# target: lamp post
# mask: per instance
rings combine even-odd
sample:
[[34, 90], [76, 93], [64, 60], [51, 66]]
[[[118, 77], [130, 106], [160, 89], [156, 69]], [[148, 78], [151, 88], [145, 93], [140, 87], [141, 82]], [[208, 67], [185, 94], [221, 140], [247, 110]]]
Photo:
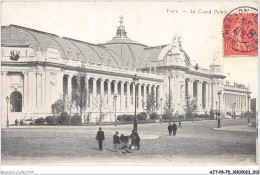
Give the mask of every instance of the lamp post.
[[242, 120], [242, 104], [241, 106], [241, 113], [240, 116]]
[[216, 108], [216, 114], [215, 112], [216, 116], [216, 121], [217, 119], [217, 106], [218, 102], [216, 100], [216, 106], [215, 110]]
[[236, 114], [235, 109], [236, 103], [234, 103], [234, 120], [236, 118]]
[[115, 93], [114, 97], [115, 109], [115, 121], [114, 125], [117, 126], [117, 124], [116, 119], [117, 121], [116, 116], [116, 106], [117, 102], [116, 104], [117, 99], [117, 95]]
[[247, 99], [248, 97], [248, 123], [250, 123], [250, 115], [249, 106], [250, 98], [251, 98], [249, 94], [248, 95]]
[[220, 113], [221, 115], [220, 110], [220, 100], [221, 90], [219, 90], [217, 94], [218, 94], [219, 101], [219, 105], [218, 118], [218, 128], [220, 128]]
[[133, 130], [137, 132], [137, 119], [136, 108], [137, 110], [136, 96], [137, 92], [136, 94], [136, 85], [139, 79], [136, 73], [133, 78], [134, 85], [135, 91], [135, 113]]
[[234, 110], [235, 106], [234, 108], [235, 103], [232, 103], [232, 118], [235, 119], [234, 111], [236, 110]]
[[6, 99], [7, 105], [7, 117], [6, 126], [8, 129], [9, 125], [8, 112], [8, 107], [9, 97], [7, 95]]
[[162, 103], [163, 99], [161, 98], [160, 97], [161, 107], [161, 111], [160, 124], [162, 124]]

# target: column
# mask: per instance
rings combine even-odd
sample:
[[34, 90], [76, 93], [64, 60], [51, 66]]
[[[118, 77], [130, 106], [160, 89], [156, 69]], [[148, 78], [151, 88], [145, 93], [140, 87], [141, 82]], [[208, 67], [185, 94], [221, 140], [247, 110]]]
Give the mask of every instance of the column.
[[[1, 81], [2, 85], [1, 83], [2, 87], [2, 91], [1, 89], [2, 93], [2, 106], [1, 104], [2, 108], [2, 113], [3, 115], [3, 110], [5, 114], [6, 112], [6, 106], [7, 108], [6, 104], [7, 106], [6, 99], [7, 95], [10, 99], [10, 94], [7, 93], [7, 85], [8, 87], [7, 82], [7, 73], [6, 71], [2, 71], [1, 73], [2, 77], [2, 83]], [[2, 126], [5, 126], [5, 123], [4, 124], [3, 122], [3, 120], [2, 121]], [[3, 119], [4, 115], [3, 117], [2, 115], [2, 119]], [[5, 122], [7, 121], [5, 120], [4, 122]], [[3, 108], [4, 106], [4, 109]]]
[[118, 82], [115, 80], [113, 80], [114, 86], [114, 94], [118, 95]]
[[[42, 98], [43, 102], [42, 108], [45, 113], [49, 112], [49, 111], [46, 107], [47, 104], [48, 106], [47, 99], [47, 94], [49, 93], [47, 87], [48, 87], [47, 85], [46, 78], [47, 74], [44, 70], [42, 73], [42, 77], [43, 87], [42, 85], [43, 91], [42, 89], [43, 96], [43, 100]], [[27, 79], [28, 81], [28, 78]]]
[[135, 97], [136, 93], [135, 90], [136, 86], [133, 82], [133, 104], [132, 105], [134, 109], [135, 107]]
[[192, 100], [193, 98], [193, 80], [189, 80], [188, 83], [188, 94], [191, 98]]
[[170, 88], [170, 90], [172, 94], [173, 97], [173, 95], [174, 89], [173, 91], [174, 87], [173, 80], [172, 76], [168, 76], [168, 79], [169, 87], [167, 94], [169, 94], [169, 90]]
[[205, 90], [204, 94], [205, 94], [204, 98], [205, 106], [205, 110], [208, 110], [208, 85], [209, 84], [205, 83]]
[[[30, 83], [28, 94], [29, 99], [28, 102], [29, 109], [27, 109], [31, 112], [29, 113], [33, 113], [35, 108], [36, 108], [36, 86], [35, 82], [36, 78], [35, 72], [29, 72], [28, 77], [29, 75], [29, 79], [28, 82]], [[53, 98], [51, 98], [54, 92], [52, 92], [51, 87], [52, 86], [48, 86], [51, 88], [49, 90], [50, 94], [49, 94], [51, 99]], [[52, 100], [51, 103], [52, 105]]]
[[151, 86], [152, 85], [148, 84], [148, 95], [152, 94], [151, 93]]
[[7, 83], [7, 72], [3, 71], [1, 72], [2, 78], [2, 99], [5, 98], [6, 98], [7, 94], [6, 95]]
[[[160, 100], [159, 98], [161, 104], [161, 97], [163, 99], [162, 106], [165, 100], [166, 100], [164, 96], [163, 95], [163, 85], [159, 85], [160, 89]], [[185, 87], [184, 90], [185, 92]]]
[[251, 105], [250, 107], [251, 101], [251, 97], [249, 100], [247, 97], [247, 111], [249, 107], [249, 111], [251, 111]]
[[84, 78], [85, 84], [86, 98], [86, 109], [88, 109], [89, 105], [89, 79], [87, 75], [86, 74]]
[[[180, 93], [182, 94], [180, 95], [180, 99], [179, 99], [180, 105], [184, 100], [185, 99], [185, 81], [184, 84], [182, 84], [180, 85]], [[159, 89], [161, 89], [159, 84]], [[161, 95], [160, 96], [159, 101], [161, 97]], [[159, 93], [159, 94], [161, 94]], [[160, 91], [159, 91], [160, 92]]]
[[222, 101], [224, 109], [226, 109], [226, 94], [224, 92], [223, 97], [223, 103]]
[[228, 100], [227, 105], [227, 107], [230, 111], [230, 96], [228, 92], [227, 97], [227, 102]]
[[141, 109], [142, 107], [141, 93], [141, 85], [142, 84], [138, 83], [138, 104], [137, 109]]
[[2, 77], [1, 76], [2, 80], [1, 85], [2, 89], [1, 87], [2, 92], [1, 107], [2, 111], [1, 112], [1, 126], [3, 127], [7, 127], [7, 105], [6, 98], [8, 95], [9, 99], [8, 112], [10, 112], [10, 95], [7, 90], [8, 86], [7, 81], [7, 73], [6, 71], [2, 71], [1, 73]]
[[[52, 75], [55, 75], [52, 77], [55, 77], [56, 81], [54, 81], [54, 83], [53, 87], [55, 90], [54, 102], [59, 99], [62, 99], [63, 95], [63, 76], [62, 72], [56, 72]], [[38, 76], [38, 82], [41, 78], [42, 76], [41, 74], [39, 78]], [[40, 88], [40, 90], [39, 93], [41, 90]]]
[[244, 111], [247, 111], [246, 104], [247, 99], [247, 95], [244, 95], [244, 105], [243, 103], [244, 107]]
[[38, 72], [35, 73], [36, 78], [35, 85], [36, 91], [35, 95], [36, 101], [35, 100], [36, 104], [36, 108], [39, 108], [40, 104], [40, 100], [39, 102], [40, 96], [39, 97], [40, 92], [39, 94], [40, 88], [39, 84], [40, 85], [39, 83], [40, 81], [39, 82], [40, 77], [40, 73]]
[[92, 78], [93, 84], [92, 98], [92, 108], [94, 108], [96, 103], [96, 98], [97, 92], [96, 88], [97, 86], [96, 85], [97, 83], [95, 78]]
[[102, 100], [103, 100], [104, 94], [104, 79], [101, 78], [99, 79], [100, 83], [100, 95]]
[[214, 82], [212, 85], [213, 89], [212, 87], [212, 97], [213, 105], [213, 109], [217, 110], [216, 109], [216, 85]]
[[121, 80], [120, 83], [121, 90], [120, 99], [120, 109], [124, 109], [124, 84]]
[[107, 103], [108, 101], [107, 105], [110, 110], [113, 102], [113, 97], [111, 100], [111, 80], [109, 79], [105, 81], [107, 81], [107, 89], [108, 87], [107, 96]]
[[144, 100], [144, 109], [146, 109], [147, 97], [147, 91], [146, 86], [147, 85], [143, 84], [144, 90], [144, 98], [143, 96]]
[[[28, 72], [25, 72], [24, 70], [23, 75], [24, 75], [23, 78], [23, 112], [27, 112], [28, 102], [28, 98], [27, 100], [28, 96], [28, 88], [27, 90], [28, 86]], [[2, 98], [4, 98], [3, 95]]]
[[[161, 91], [161, 85], [158, 85], [157, 87], [158, 89], [157, 94], [158, 92], [158, 97], [157, 102], [160, 104], [160, 99], [162, 98]], [[185, 89], [185, 88], [184, 87], [184, 89]], [[159, 105], [159, 106], [160, 106], [160, 105]]]
[[134, 109], [135, 107], [135, 94], [136, 96], [135, 92], [136, 94], [135, 89], [137, 85], [133, 83], [133, 105], [132, 105]]
[[127, 86], [127, 108], [129, 111], [130, 108], [130, 106], [131, 102], [130, 104], [131, 100], [130, 89], [130, 84], [127, 80], [126, 84]]
[[68, 80], [68, 86], [67, 84], [68, 89], [67, 96], [68, 96], [68, 100], [71, 100], [72, 98], [71, 94], [72, 96], [72, 77], [74, 76], [70, 75], [69, 75], [67, 76]]
[[198, 108], [201, 112], [202, 108], [202, 83], [203, 82], [199, 81], [197, 83], [197, 102]]
[[207, 82], [208, 86], [208, 109], [211, 109], [212, 104], [211, 99], [211, 89], [212, 87], [210, 82]]
[[[39, 81], [41, 82], [39, 82], [40, 86], [39, 84], [40, 88], [39, 94], [40, 100], [39, 98], [40, 104], [41, 109], [43, 105], [43, 86], [42, 73], [40, 73]], [[63, 82], [63, 76], [62, 78], [62, 84]], [[62, 91], [63, 93], [63, 88]]]
[[118, 107], [119, 102], [118, 104], [119, 99], [118, 88], [118, 83], [115, 79], [113, 82], [114, 82], [114, 96], [116, 93], [117, 97], [116, 106], [118, 109], [119, 105]]

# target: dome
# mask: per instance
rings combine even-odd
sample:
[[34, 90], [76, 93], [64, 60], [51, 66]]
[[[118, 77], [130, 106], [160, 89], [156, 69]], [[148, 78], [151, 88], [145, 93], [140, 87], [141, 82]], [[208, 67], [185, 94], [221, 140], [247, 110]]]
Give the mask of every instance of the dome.
[[152, 47], [146, 47], [142, 53], [141, 57], [139, 58], [142, 58], [140, 63], [139, 64], [139, 68], [144, 68], [152, 66], [150, 65], [157, 66], [175, 65], [178, 66], [189, 66], [191, 65], [190, 61], [190, 57], [188, 55], [182, 48], [181, 44], [180, 37], [175, 36], [172, 44], [158, 46]]
[[145, 45], [132, 40], [126, 36], [127, 33], [124, 26], [123, 25], [123, 18], [121, 15], [120, 20], [120, 25], [117, 29], [116, 36], [111, 40], [103, 44], [101, 44], [103, 47], [112, 51], [117, 55], [119, 59], [121, 64], [120, 66], [124, 68], [134, 69], [138, 68], [139, 59], [143, 59], [140, 57], [142, 54], [142, 53], [147, 46]]

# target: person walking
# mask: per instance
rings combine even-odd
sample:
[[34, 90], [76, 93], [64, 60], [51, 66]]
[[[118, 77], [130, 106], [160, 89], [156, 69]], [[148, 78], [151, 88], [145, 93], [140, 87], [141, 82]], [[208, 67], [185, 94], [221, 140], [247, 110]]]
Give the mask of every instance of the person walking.
[[120, 136], [119, 138], [118, 133], [116, 130], [116, 133], [113, 137], [113, 141], [115, 152], [118, 152], [118, 148], [120, 144]]
[[102, 151], [103, 147], [102, 148], [102, 143], [105, 139], [105, 137], [104, 132], [103, 132], [101, 127], [99, 127], [99, 131], [97, 132], [96, 139], [98, 142], [99, 146], [99, 150]]
[[175, 121], [172, 126], [173, 130], [173, 136], [177, 135], [176, 134], [177, 128], [177, 124], [176, 126]]
[[179, 119], [179, 123], [178, 128], [182, 128], [181, 123], [181, 116]]
[[171, 124], [170, 121], [168, 127], [169, 135], [170, 137], [173, 131], [173, 129]]
[[135, 130], [134, 133], [136, 139], [135, 143], [136, 145], [136, 149], [139, 150], [140, 148], [140, 136], [139, 135]]
[[135, 133], [134, 135], [135, 130], [132, 130], [132, 134], [130, 136], [131, 140], [131, 144], [129, 148], [130, 149], [135, 149], [136, 145], [136, 138]]

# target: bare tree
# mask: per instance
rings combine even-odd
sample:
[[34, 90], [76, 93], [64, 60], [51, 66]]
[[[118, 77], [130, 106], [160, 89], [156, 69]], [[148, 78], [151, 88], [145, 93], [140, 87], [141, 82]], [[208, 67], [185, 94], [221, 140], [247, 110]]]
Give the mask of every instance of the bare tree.
[[170, 117], [174, 116], [173, 115], [173, 110], [174, 112], [173, 105], [173, 100], [172, 89], [171, 91], [170, 89], [168, 94], [166, 94], [166, 99], [164, 107], [164, 113], [168, 115]]
[[73, 101], [69, 102], [69, 107], [72, 107], [74, 102], [77, 109], [77, 112], [79, 112], [81, 118], [84, 111], [86, 110], [87, 104], [88, 93], [85, 87], [85, 82], [82, 81], [82, 77], [86, 76], [83, 73], [79, 72], [77, 76], [77, 84], [75, 89], [73, 90], [71, 100]]
[[185, 103], [183, 107], [185, 114], [186, 117], [192, 117], [192, 121], [194, 121], [194, 112], [197, 108], [197, 105], [194, 98], [193, 98], [186, 93], [185, 96]]
[[69, 112], [70, 117], [71, 116], [72, 106], [73, 108], [74, 101], [72, 99], [74, 98], [67, 96], [69, 95], [66, 95], [65, 102], [65, 106], [66, 110], [70, 111]]
[[97, 99], [94, 99], [94, 103], [93, 104], [96, 109], [98, 109], [99, 113], [99, 117], [98, 122], [100, 123], [104, 118], [103, 114], [102, 114], [106, 104], [106, 99], [103, 97], [105, 96], [99, 95], [95, 98]]
[[152, 91], [151, 94], [150, 93], [147, 97], [147, 112], [150, 114], [154, 113], [154, 112], [158, 105], [157, 102], [156, 96], [154, 91]]

